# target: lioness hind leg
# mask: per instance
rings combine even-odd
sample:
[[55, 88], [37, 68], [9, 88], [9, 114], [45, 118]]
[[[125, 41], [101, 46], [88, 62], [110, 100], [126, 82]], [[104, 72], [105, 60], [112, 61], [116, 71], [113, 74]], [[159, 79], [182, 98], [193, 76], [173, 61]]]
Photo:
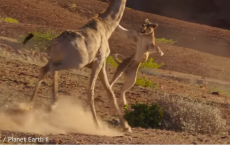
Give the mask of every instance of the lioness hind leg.
[[136, 70], [127, 70], [127, 71], [124, 75], [124, 83], [122, 87], [121, 95], [123, 100], [124, 106], [125, 108], [129, 106], [128, 105], [125, 94], [126, 94], [127, 91], [135, 84], [136, 78]]
[[118, 69], [120, 68], [117, 68], [115, 73], [110, 83], [111, 87], [112, 88], [114, 84], [122, 74], [124, 72]]
[[34, 104], [35, 100], [37, 96], [38, 91], [41, 85], [41, 81], [42, 82], [44, 78], [50, 70], [49, 65], [49, 61], [45, 66], [41, 68], [40, 73], [39, 79], [37, 83], [36, 87], [33, 94], [30, 99], [30, 103], [33, 104]]

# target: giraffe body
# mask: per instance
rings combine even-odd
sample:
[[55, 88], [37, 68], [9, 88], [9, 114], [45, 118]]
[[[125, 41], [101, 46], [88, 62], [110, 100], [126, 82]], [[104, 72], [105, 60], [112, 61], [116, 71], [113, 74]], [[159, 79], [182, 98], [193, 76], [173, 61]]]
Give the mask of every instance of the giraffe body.
[[[64, 31], [56, 38], [51, 42], [49, 54], [50, 58], [47, 64], [43, 67], [41, 69], [39, 80], [35, 89], [34, 93], [31, 98], [31, 103], [33, 104], [37, 95], [39, 89], [42, 81], [48, 72], [53, 73], [53, 105], [50, 106], [50, 110], [54, 109], [56, 105], [57, 100], [58, 84], [58, 71], [74, 68], [75, 69], [79, 69], [83, 67], [91, 68], [91, 74], [89, 82], [88, 93], [88, 100], [92, 115], [95, 123], [99, 126], [95, 109], [94, 100], [94, 90], [96, 81], [99, 76], [104, 88], [107, 93], [110, 100], [114, 106], [117, 112], [122, 125], [123, 129], [127, 131], [132, 132], [132, 131], [128, 124], [124, 119], [122, 115], [119, 107], [117, 103], [115, 95], [110, 86], [106, 72], [106, 58], [109, 56], [110, 52], [109, 44], [108, 40], [119, 24], [125, 10], [126, 0], [110, 0], [110, 3], [107, 9], [96, 17], [91, 20], [86, 24], [77, 30], [75, 31]], [[28, 35], [25, 39], [24, 44], [30, 39], [32, 35]]]

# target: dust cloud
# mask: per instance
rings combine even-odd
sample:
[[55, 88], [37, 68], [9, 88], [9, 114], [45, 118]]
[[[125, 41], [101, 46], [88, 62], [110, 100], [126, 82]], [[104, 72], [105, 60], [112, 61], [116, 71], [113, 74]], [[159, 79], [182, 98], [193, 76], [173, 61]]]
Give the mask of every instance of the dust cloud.
[[11, 105], [7, 107], [2, 108], [0, 111], [0, 130], [16, 131], [30, 133], [35, 133], [44, 135], [52, 133], [53, 134], [61, 134], [76, 133], [94, 135], [118, 136], [122, 136], [124, 133], [119, 131], [114, 128], [109, 127], [106, 123], [99, 119], [99, 123], [103, 127], [99, 128], [95, 125], [90, 112], [88, 108], [87, 112], [80, 101], [76, 101], [69, 98], [60, 97], [59, 101], [58, 101], [57, 105], [53, 111], [49, 113], [43, 109], [37, 109], [26, 111], [26, 107], [29, 105], [23, 104]]

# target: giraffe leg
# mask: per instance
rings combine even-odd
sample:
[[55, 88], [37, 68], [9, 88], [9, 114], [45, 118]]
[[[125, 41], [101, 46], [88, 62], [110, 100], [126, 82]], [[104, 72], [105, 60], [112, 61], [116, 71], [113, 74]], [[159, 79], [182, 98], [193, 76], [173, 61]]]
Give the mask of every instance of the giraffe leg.
[[55, 108], [57, 101], [58, 87], [58, 71], [54, 71], [53, 74], [53, 100], [51, 105], [49, 109], [49, 111], [51, 111]]
[[41, 85], [41, 83], [46, 75], [50, 70], [49, 67], [49, 63], [48, 63], [43, 67], [41, 69], [39, 79], [34, 92], [32, 96], [31, 97], [30, 102], [33, 106], [35, 101], [35, 100], [37, 96], [38, 91]]
[[102, 59], [100, 60], [96, 59], [98, 60], [95, 60], [92, 64], [91, 69], [92, 67], [91, 73], [89, 87], [88, 95], [88, 99], [90, 106], [91, 111], [94, 121], [99, 128], [99, 124], [96, 113], [94, 101], [94, 90], [96, 81], [99, 73], [101, 69], [103, 64], [103, 60]]
[[123, 117], [119, 107], [115, 96], [113, 91], [112, 90], [110, 85], [108, 79], [106, 72], [106, 67], [105, 69], [106, 64], [104, 63], [101, 70], [99, 74], [99, 77], [106, 91], [111, 102], [113, 102], [115, 108], [117, 112], [122, 125], [124, 130], [127, 131], [132, 132], [132, 131], [129, 125], [125, 119]]

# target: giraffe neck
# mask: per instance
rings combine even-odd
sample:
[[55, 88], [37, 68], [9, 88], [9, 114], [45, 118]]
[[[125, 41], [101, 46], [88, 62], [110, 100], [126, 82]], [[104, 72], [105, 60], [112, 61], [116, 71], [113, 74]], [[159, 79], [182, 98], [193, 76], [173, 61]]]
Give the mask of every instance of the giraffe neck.
[[119, 24], [122, 17], [125, 9], [126, 3], [127, 0], [110, 0], [110, 3], [108, 7], [105, 12], [99, 15], [99, 17], [103, 19], [104, 20], [104, 24], [107, 31], [107, 37], [110, 37], [115, 30], [118, 25]]

